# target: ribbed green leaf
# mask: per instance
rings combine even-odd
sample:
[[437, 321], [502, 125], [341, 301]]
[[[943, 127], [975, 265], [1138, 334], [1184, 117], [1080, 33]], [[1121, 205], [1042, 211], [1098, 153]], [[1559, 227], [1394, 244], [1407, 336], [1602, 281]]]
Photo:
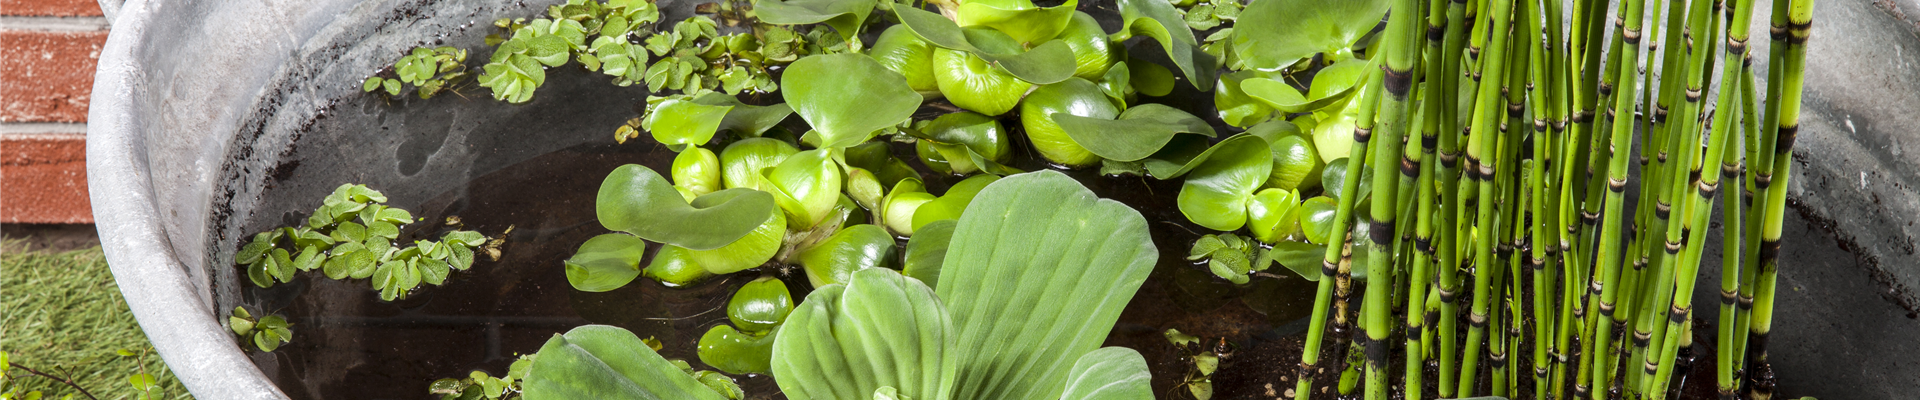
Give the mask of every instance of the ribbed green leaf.
[[563, 335], [555, 335], [539, 350], [523, 385], [523, 397], [528, 400], [606, 398], [633, 399], [671, 399], [724, 400], [722, 396], [697, 381], [660, 355], [631, 332], [615, 327], [600, 325], [588, 325], [575, 328]]
[[930, 287], [938, 288], [938, 279], [956, 221], [952, 220], [943, 220], [930, 223], [918, 228], [910, 239], [905, 250], [903, 272], [907, 276], [918, 279]]
[[894, 387], [900, 395], [919, 400], [947, 400], [955, 378], [954, 359], [953, 322], [931, 288], [884, 267], [857, 271], [848, 285], [831, 284], [815, 290], [788, 318], [774, 341], [772, 370], [783, 393], [791, 399], [868, 399], [880, 387]]
[[1099, 198], [1071, 178], [1054, 170], [1009, 176], [983, 189], [958, 222], [939, 279], [940, 298], [950, 306], [958, 347], [972, 352], [959, 360], [954, 399], [1028, 399], [1059, 398], [1074, 361], [1097, 348], [1106, 339], [1120, 313], [1150, 272], [1158, 254], [1140, 214], [1120, 203]]
[[838, 54], [806, 57], [789, 65], [781, 81], [783, 99], [821, 136], [822, 147], [850, 147], [864, 142], [878, 131], [908, 119], [923, 99], [908, 83], [903, 75], [889, 70], [869, 56], [862, 54]]
[[1060, 400], [1154, 399], [1154, 394], [1150, 385], [1151, 375], [1144, 359], [1136, 350], [1120, 347], [1104, 347], [1085, 354], [1076, 361], [1069, 376], [1065, 390]]

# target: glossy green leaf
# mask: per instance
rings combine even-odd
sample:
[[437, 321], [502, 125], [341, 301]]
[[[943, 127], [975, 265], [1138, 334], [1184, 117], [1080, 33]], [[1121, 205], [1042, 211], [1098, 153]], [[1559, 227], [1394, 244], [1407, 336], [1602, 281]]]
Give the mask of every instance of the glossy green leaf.
[[[1118, 0], [1116, 5], [1120, 8], [1123, 24], [1121, 35], [1145, 35], [1160, 43], [1168, 57], [1189, 81], [1197, 83], [1214, 81], [1214, 73], [1218, 66], [1213, 56], [1203, 52], [1193, 34], [1172, 4], [1164, 0]], [[1207, 90], [1207, 85], [1195, 84], [1202, 90]]]
[[938, 288], [938, 280], [956, 221], [951, 219], [929, 223], [918, 228], [908, 242], [903, 257], [903, 274], [921, 281], [929, 287]]
[[1249, 68], [1270, 71], [1278, 70], [1317, 53], [1334, 52], [1352, 45], [1380, 22], [1388, 7], [1386, 0], [1360, 0], [1333, 2], [1306, 0], [1262, 0], [1252, 2], [1239, 14], [1233, 38], [1234, 51]]
[[1046, 160], [1073, 167], [1087, 166], [1100, 161], [1100, 156], [1090, 151], [1077, 141], [1056, 122], [1055, 115], [1064, 114], [1100, 120], [1112, 120], [1118, 116], [1119, 112], [1100, 89], [1091, 82], [1073, 77], [1063, 82], [1043, 86], [1036, 90], [1020, 105], [1022, 125], [1034, 147]]
[[664, 245], [656, 252], [648, 266], [643, 270], [644, 274], [668, 287], [682, 287], [696, 284], [714, 275], [696, 264], [689, 255], [691, 251], [678, 246]]
[[1348, 109], [1318, 121], [1311, 131], [1314, 147], [1319, 153], [1322, 160], [1335, 160], [1347, 157], [1354, 142], [1353, 135], [1357, 128], [1355, 111], [1351, 105]]
[[1150, 156], [1167, 145], [1175, 135], [1185, 133], [1214, 137], [1216, 132], [1205, 121], [1182, 110], [1159, 104], [1142, 104], [1120, 113], [1116, 119], [1106, 120], [1076, 116], [1065, 113], [1056, 113], [1052, 115], [1054, 122], [1077, 143], [1083, 144], [1086, 150], [1105, 159], [1117, 161], [1136, 161]]
[[610, 233], [594, 237], [583, 243], [572, 257], [564, 261], [568, 281], [574, 289], [587, 292], [605, 292], [623, 287], [640, 274], [639, 263], [646, 249], [646, 242], [638, 237], [620, 233]]
[[747, 105], [731, 95], [717, 92], [709, 92], [695, 97], [692, 101], [699, 104], [718, 107], [731, 107], [715, 128], [720, 131], [730, 131], [748, 137], [757, 137], [781, 122], [793, 113], [793, 109], [787, 104], [783, 103], [766, 106]]
[[1093, 81], [1099, 81], [1116, 62], [1118, 55], [1114, 45], [1095, 19], [1091, 15], [1075, 10], [1072, 17], [1061, 32], [1054, 40], [1065, 44], [1073, 54], [1076, 64], [1074, 76]]
[[790, 313], [794, 304], [790, 293], [784, 282], [769, 276], [763, 276], [744, 285], [734, 293], [727, 306], [727, 314], [730, 321], [736, 326], [750, 332], [759, 332], [771, 329], [779, 325]]
[[1125, 62], [1117, 62], [1112, 65], [1096, 84], [1098, 85], [1117, 109], [1125, 109], [1129, 103], [1129, 99], [1139, 92], [1133, 87], [1131, 80], [1131, 71]]
[[865, 269], [886, 267], [894, 258], [894, 243], [892, 237], [877, 225], [860, 224], [844, 229], [800, 254], [799, 261], [809, 280], [815, 287], [848, 282], [854, 273]]
[[1365, 60], [1355, 59], [1350, 59], [1337, 62], [1321, 69], [1314, 76], [1307, 97], [1314, 100], [1329, 99], [1335, 99], [1352, 92], [1366, 79], [1368, 72], [1378, 67], [1377, 65]]
[[977, 175], [964, 180], [951, 186], [947, 191], [936, 199], [920, 206], [915, 212], [912, 225], [915, 232], [927, 225], [934, 222], [944, 220], [956, 220], [962, 217], [963, 213], [982, 189], [1002, 178], [991, 175]]
[[754, 3], [754, 15], [763, 22], [771, 24], [788, 25], [798, 25], [824, 23], [837, 31], [842, 38], [853, 38], [877, 4], [877, 0], [765, 0]]
[[[963, 145], [989, 159], [998, 162], [1005, 162], [1012, 157], [1011, 140], [1007, 132], [997, 119], [973, 112], [959, 112], [946, 114], [936, 118], [923, 130], [925, 137], [940, 143]], [[953, 155], [947, 155], [949, 160], [953, 160]]]
[[1325, 106], [1329, 101], [1316, 102], [1308, 99], [1295, 88], [1285, 83], [1268, 78], [1254, 77], [1240, 82], [1240, 87], [1251, 98], [1285, 113], [1296, 113], [1313, 111]]
[[1156, 97], [1169, 95], [1175, 85], [1175, 79], [1171, 72], [1161, 65], [1152, 62], [1130, 59], [1124, 63], [1129, 71], [1129, 79], [1133, 88], [1137, 90], [1139, 94]]
[[775, 339], [771, 370], [784, 395], [796, 400], [869, 398], [879, 387], [893, 387], [899, 394], [915, 399], [932, 400], [947, 399], [954, 383], [957, 351], [953, 335], [955, 324], [935, 292], [919, 282], [886, 268], [871, 268], [854, 273], [850, 282], [819, 287], [790, 316]]
[[[789, 225], [785, 213], [775, 210], [760, 225], [736, 241], [717, 248], [706, 250], [688, 249], [687, 256], [692, 262], [709, 272], [717, 275], [730, 273], [760, 266], [773, 258], [780, 248]], [[694, 202], [697, 206], [707, 202], [732, 200], [724, 197], [731, 193], [749, 194], [759, 192], [750, 192], [740, 189], [731, 189], [700, 197]]]
[[1265, 189], [1258, 192], [1247, 207], [1249, 227], [1254, 238], [1265, 243], [1277, 243], [1282, 238], [1293, 233], [1297, 224], [1299, 214], [1298, 207], [1301, 201], [1299, 191], [1275, 189]]
[[1282, 241], [1274, 243], [1269, 253], [1272, 259], [1297, 275], [1309, 281], [1319, 281], [1322, 277], [1322, 267], [1326, 250], [1326, 246], [1311, 243], [1292, 241]]
[[1104, 342], [1121, 312], [1152, 269], [1158, 254], [1147, 233], [1146, 221], [1138, 212], [1118, 202], [1099, 198], [1071, 178], [1051, 170], [1005, 177], [982, 190], [957, 224], [938, 280], [940, 297], [952, 312], [958, 349], [983, 349], [960, 360], [953, 399], [1031, 399], [1060, 398], [1074, 362]]
[[1319, 186], [1322, 181], [1321, 177], [1324, 167], [1309, 139], [1303, 136], [1296, 135], [1282, 137], [1272, 142], [1274, 167], [1266, 186], [1289, 190], [1310, 188]]
[[1268, 81], [1263, 78], [1257, 78], [1253, 71], [1238, 71], [1221, 76], [1215, 85], [1214, 104], [1217, 114], [1222, 120], [1230, 125], [1244, 128], [1266, 120], [1275, 110], [1272, 105], [1253, 96], [1247, 90], [1252, 88], [1247, 84], [1262, 81]]
[[786, 142], [770, 138], [752, 138], [734, 142], [721, 151], [720, 156], [723, 180], [727, 188], [743, 188], [767, 191], [771, 190], [761, 174], [761, 170], [778, 165], [789, 157], [799, 152], [797, 148]]
[[[935, 46], [969, 53], [1013, 76], [1030, 83], [1044, 85], [1062, 81], [1074, 75], [1076, 66], [1073, 50], [1065, 43], [1050, 41], [1024, 51], [1017, 40], [1003, 33], [989, 29], [963, 29], [952, 20], [938, 14], [910, 7], [894, 7], [895, 14], [911, 31]], [[953, 93], [943, 88], [942, 92], [951, 97]], [[992, 116], [998, 113], [976, 110]], [[940, 72], [936, 64], [935, 74]]]
[[1077, 0], [1068, 0], [1064, 3], [1053, 7], [1038, 7], [1030, 0], [971, 0], [962, 2], [958, 5], [955, 21], [961, 27], [985, 26], [1003, 32], [1019, 42], [1039, 44], [1052, 39], [1065, 30], [1075, 11]]
[[522, 385], [522, 397], [529, 400], [560, 400], [590, 398], [608, 398], [666, 400], [722, 400], [726, 398], [701, 383], [661, 356], [632, 333], [620, 328], [601, 325], [588, 325], [575, 328], [562, 335], [557, 334], [538, 351]]
[[862, 54], [832, 54], [805, 57], [789, 65], [782, 76], [781, 91], [785, 100], [821, 136], [823, 147], [849, 147], [865, 141], [880, 130], [897, 124], [909, 118], [923, 99], [908, 83], [905, 77], [886, 68], [869, 56]]
[[[1340, 158], [1327, 163], [1323, 169], [1321, 178], [1323, 182], [1344, 182], [1345, 176], [1349, 171], [1347, 158]], [[1360, 172], [1359, 184], [1357, 189], [1358, 195], [1356, 203], [1364, 202], [1370, 196], [1373, 172], [1372, 168], [1363, 168]], [[1344, 188], [1339, 185], [1326, 185], [1323, 195], [1338, 200], [1343, 194]], [[1356, 205], [1356, 210], [1360, 208]]]
[[735, 192], [726, 196], [727, 201], [709, 201], [698, 206], [688, 203], [669, 182], [651, 169], [636, 164], [628, 164], [615, 169], [603, 182], [597, 196], [596, 207], [598, 218], [603, 226], [610, 230], [627, 232], [646, 240], [677, 245], [697, 250], [718, 248], [740, 239], [767, 220], [766, 214], [776, 213], [773, 197], [763, 192], [727, 190], [706, 195], [701, 198]]
[[885, 30], [874, 43], [869, 54], [884, 67], [904, 76], [912, 88], [924, 97], [933, 98], [940, 95], [932, 69], [932, 58], [934, 47], [903, 25], [894, 25]]
[[1332, 228], [1333, 222], [1336, 218], [1337, 202], [1332, 198], [1324, 196], [1317, 196], [1306, 200], [1299, 206], [1302, 210], [1299, 219], [1301, 228], [1308, 241], [1319, 244], [1326, 244]]
[[797, 153], [772, 168], [763, 171], [764, 178], [771, 184], [763, 189], [772, 193], [776, 203], [788, 215], [786, 224], [797, 230], [807, 229], [828, 218], [833, 210], [842, 189], [843, 175], [835, 161], [831, 160], [829, 150], [817, 149]]
[[717, 131], [721, 122], [733, 107], [729, 105], [710, 105], [702, 104], [686, 99], [668, 99], [652, 107], [645, 122], [653, 138], [660, 143], [672, 146], [703, 145], [710, 141]]
[[1113, 400], [1117, 399], [1146, 400], [1155, 398], [1150, 383], [1152, 378], [1145, 360], [1136, 350], [1120, 347], [1104, 347], [1082, 355], [1074, 364], [1067, 377], [1065, 390], [1059, 398], [1063, 400]]
[[731, 326], [718, 325], [711, 328], [699, 339], [696, 350], [698, 356], [702, 362], [721, 371], [734, 374], [767, 374], [771, 372], [770, 364], [777, 332], [771, 332], [763, 336], [740, 332]]
[[1270, 152], [1264, 139], [1249, 135], [1240, 135], [1217, 144], [1210, 157], [1187, 174], [1177, 199], [1179, 209], [1190, 220], [1206, 228], [1221, 231], [1232, 231], [1241, 228], [1247, 221], [1247, 208], [1256, 189], [1266, 181], [1271, 169]]

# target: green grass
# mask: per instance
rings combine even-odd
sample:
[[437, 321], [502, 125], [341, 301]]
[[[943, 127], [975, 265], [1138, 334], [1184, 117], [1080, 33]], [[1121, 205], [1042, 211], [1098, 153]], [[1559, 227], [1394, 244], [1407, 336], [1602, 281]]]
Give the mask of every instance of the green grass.
[[[142, 372], [154, 375], [159, 383], [153, 398], [192, 398], [160, 360], [135, 320], [116, 285], [99, 247], [58, 253], [21, 251], [21, 242], [7, 241], [0, 249], [0, 350], [9, 353], [12, 364], [72, 379], [100, 400], [140, 398], [127, 378]], [[21, 395], [31, 390], [42, 391], [48, 400], [70, 395], [75, 399], [87, 399], [84, 395], [62, 383], [13, 368], [7, 371], [6, 385], [18, 386]], [[134, 356], [119, 356], [117, 350], [129, 350]]]

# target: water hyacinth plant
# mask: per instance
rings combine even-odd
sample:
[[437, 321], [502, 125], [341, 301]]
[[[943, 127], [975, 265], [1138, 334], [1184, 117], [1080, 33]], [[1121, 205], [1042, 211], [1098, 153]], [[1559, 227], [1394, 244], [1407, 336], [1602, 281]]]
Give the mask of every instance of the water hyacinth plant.
[[[1362, 387], [1367, 399], [1440, 397], [1666, 398], [1691, 361], [1692, 293], [1717, 200], [1723, 200], [1722, 305], [1714, 349], [1721, 397], [1769, 397], [1766, 360], [1785, 184], [1797, 121], [1812, 0], [1774, 2], [1767, 90], [1760, 93], [1748, 50], [1752, 3], [1706, 0], [1647, 1], [1387, 0], [1114, 1], [1119, 29], [1108, 33], [1078, 0], [1044, 7], [1027, 0], [789, 0], [731, 1], [665, 28], [651, 2], [573, 0], [534, 20], [512, 20], [479, 79], [499, 100], [527, 102], [549, 68], [573, 61], [653, 93], [634, 120], [614, 130], [618, 141], [647, 136], [678, 155], [666, 173], [635, 164], [618, 167], [603, 180], [595, 206], [606, 234], [587, 240], [564, 265], [568, 281], [579, 291], [614, 291], [643, 276], [677, 288], [732, 273], [752, 276], [726, 307], [730, 325], [713, 326], [698, 342], [701, 361], [729, 374], [770, 374], [789, 398], [1150, 398], [1143, 357], [1128, 349], [1098, 348], [1157, 257], [1140, 213], [1103, 199], [1058, 171], [1026, 172], [1016, 165], [1098, 170], [1103, 174], [1179, 182], [1174, 204], [1185, 221], [1204, 230], [1189, 257], [1228, 283], [1286, 277], [1266, 272], [1275, 263], [1316, 285], [1292, 396], [1312, 394], [1322, 371], [1341, 373], [1341, 395]], [[724, 398], [739, 390], [668, 360], [619, 327], [588, 326], [554, 337], [534, 358], [523, 380], [525, 397]], [[458, 56], [428, 49], [404, 58], [403, 82], [441, 78], [425, 69]], [[1175, 91], [1212, 98], [1211, 108], [1165, 103]], [[939, 175], [954, 178], [943, 193], [928, 189]], [[366, 88], [398, 92], [378, 76]], [[264, 255], [241, 264], [280, 265]]]

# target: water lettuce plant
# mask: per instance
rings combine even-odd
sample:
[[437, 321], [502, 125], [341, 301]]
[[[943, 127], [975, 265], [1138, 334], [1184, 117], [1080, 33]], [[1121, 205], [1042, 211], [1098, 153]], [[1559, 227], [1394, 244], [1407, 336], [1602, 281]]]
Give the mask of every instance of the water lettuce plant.
[[[789, 398], [872, 398], [878, 393], [913, 399], [982, 398], [1152, 398], [1144, 359], [1128, 348], [1098, 348], [1126, 303], [1145, 280], [1158, 255], [1139, 213], [1114, 201], [1099, 199], [1078, 183], [1057, 172], [1044, 171], [1007, 177], [986, 186], [956, 223], [938, 272], [938, 289], [885, 267], [855, 271], [849, 281], [817, 287], [785, 320], [773, 341], [772, 374]], [[723, 398], [673, 366], [622, 329], [589, 325], [555, 337], [537, 354], [523, 393], [529, 399], [563, 398], [588, 392], [630, 398]], [[1029, 304], [1061, 304], [1036, 311]], [[883, 365], [914, 366], [909, 368], [876, 368]]]

